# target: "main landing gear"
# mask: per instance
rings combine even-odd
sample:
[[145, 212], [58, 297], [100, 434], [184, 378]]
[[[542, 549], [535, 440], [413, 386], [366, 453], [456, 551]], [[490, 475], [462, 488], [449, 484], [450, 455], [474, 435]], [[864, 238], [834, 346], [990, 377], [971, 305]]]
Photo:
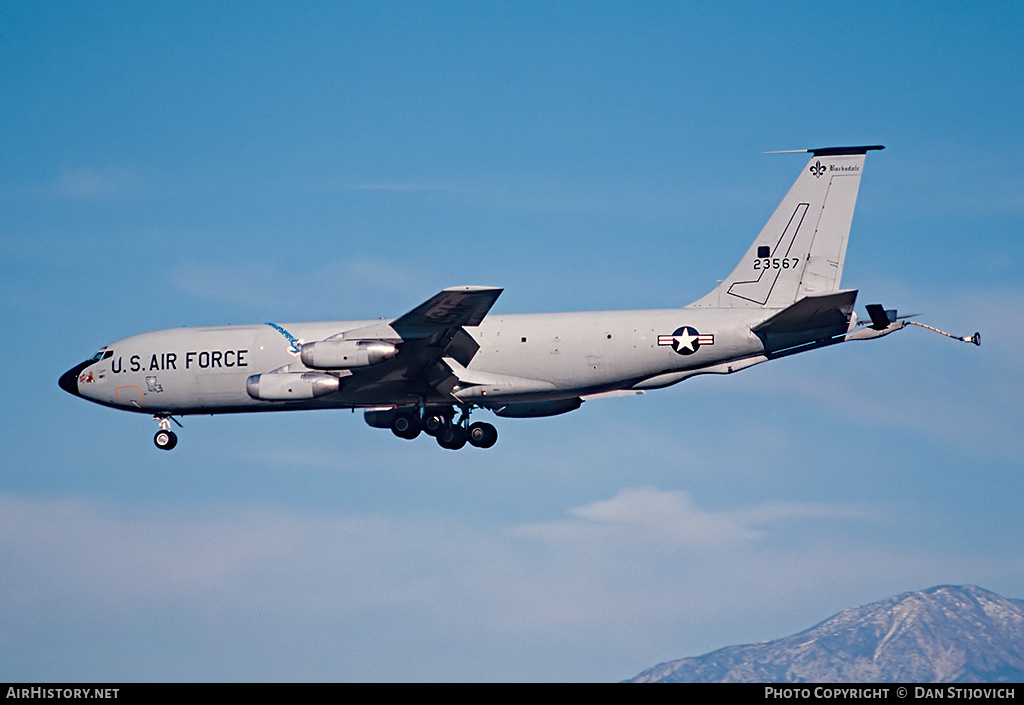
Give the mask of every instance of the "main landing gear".
[[161, 429], [154, 435], [154, 442], [157, 448], [168, 451], [173, 449], [176, 445], [178, 440], [176, 434], [170, 430], [170, 421], [173, 421], [180, 426], [182, 425], [170, 416], [158, 415], [153, 418], [158, 421]]
[[421, 417], [417, 411], [404, 411], [396, 413], [392, 419], [390, 426], [394, 435], [406, 439], [414, 439], [422, 432], [435, 437], [439, 446], [451, 450], [459, 450], [467, 444], [481, 448], [490, 448], [497, 442], [497, 429], [492, 424], [480, 422], [469, 423], [469, 409], [464, 407], [458, 421], [454, 420], [455, 408], [449, 407], [439, 409], [433, 408], [425, 409]]

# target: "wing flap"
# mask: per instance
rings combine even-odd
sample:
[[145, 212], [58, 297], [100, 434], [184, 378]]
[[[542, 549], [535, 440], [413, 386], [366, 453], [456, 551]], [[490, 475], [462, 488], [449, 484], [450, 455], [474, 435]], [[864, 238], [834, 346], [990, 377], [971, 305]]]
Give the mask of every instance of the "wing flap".
[[451, 340], [443, 352], [443, 355], [455, 359], [461, 366], [467, 366], [481, 347], [464, 329], [460, 327], [456, 331]]

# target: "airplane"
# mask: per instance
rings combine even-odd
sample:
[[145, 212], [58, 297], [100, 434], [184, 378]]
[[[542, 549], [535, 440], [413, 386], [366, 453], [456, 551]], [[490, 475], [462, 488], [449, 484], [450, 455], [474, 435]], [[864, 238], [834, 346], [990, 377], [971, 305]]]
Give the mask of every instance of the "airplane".
[[[396, 319], [179, 328], [143, 333], [114, 342], [60, 376], [59, 387], [72, 394], [108, 407], [152, 415], [160, 425], [153, 442], [166, 451], [178, 444], [169, 422], [186, 415], [321, 409], [362, 409], [366, 423], [408, 440], [426, 432], [444, 449], [494, 446], [498, 434], [492, 423], [469, 421], [472, 410], [486, 409], [503, 418], [546, 417], [571, 412], [588, 400], [646, 393], [702, 374], [731, 374], [760, 363], [848, 341], [881, 338], [912, 323], [957, 338], [874, 304], [867, 306], [869, 320], [861, 323], [853, 309], [858, 291], [840, 288], [848, 236], [867, 152], [885, 148], [879, 145], [795, 150], [786, 153], [811, 153], [810, 160], [731, 274], [701, 299], [681, 308], [487, 316], [503, 289], [485, 286], [449, 287]], [[980, 345], [980, 334], [957, 339]]]

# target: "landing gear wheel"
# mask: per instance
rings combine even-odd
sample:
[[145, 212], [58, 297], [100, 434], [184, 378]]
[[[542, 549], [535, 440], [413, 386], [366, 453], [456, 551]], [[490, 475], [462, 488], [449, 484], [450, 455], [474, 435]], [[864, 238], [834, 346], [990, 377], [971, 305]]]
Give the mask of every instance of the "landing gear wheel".
[[176, 434], [171, 431], [162, 429], [157, 432], [154, 438], [154, 442], [157, 447], [162, 450], [171, 450], [176, 446], [177, 442]]
[[439, 438], [442, 432], [449, 423], [449, 419], [443, 415], [438, 413], [430, 413], [425, 416], [423, 422], [423, 430], [429, 435], [434, 436]]
[[421, 424], [417, 418], [411, 414], [404, 413], [400, 413], [395, 415], [391, 423], [391, 431], [398, 437], [411, 440], [417, 437], [421, 430]]
[[451, 450], [458, 450], [465, 446], [469, 438], [467, 430], [461, 426], [453, 425], [447, 425], [437, 436], [437, 442], [443, 448]]
[[490, 424], [481, 422], [477, 422], [470, 425], [468, 431], [468, 442], [475, 447], [484, 448], [489, 448], [496, 444], [498, 434], [494, 426]]

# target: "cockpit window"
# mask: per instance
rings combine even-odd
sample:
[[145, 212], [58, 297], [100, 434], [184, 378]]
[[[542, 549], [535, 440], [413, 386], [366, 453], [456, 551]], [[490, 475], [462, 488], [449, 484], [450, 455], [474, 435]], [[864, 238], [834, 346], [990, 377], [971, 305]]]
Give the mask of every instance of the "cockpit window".
[[113, 350], [100, 349], [91, 359], [90, 362], [95, 362], [112, 357], [113, 353]]
[[104, 352], [102, 360], [103, 359], [107, 359], [111, 357], [112, 357], [114, 351], [112, 350], [106, 350], [108, 351]]

